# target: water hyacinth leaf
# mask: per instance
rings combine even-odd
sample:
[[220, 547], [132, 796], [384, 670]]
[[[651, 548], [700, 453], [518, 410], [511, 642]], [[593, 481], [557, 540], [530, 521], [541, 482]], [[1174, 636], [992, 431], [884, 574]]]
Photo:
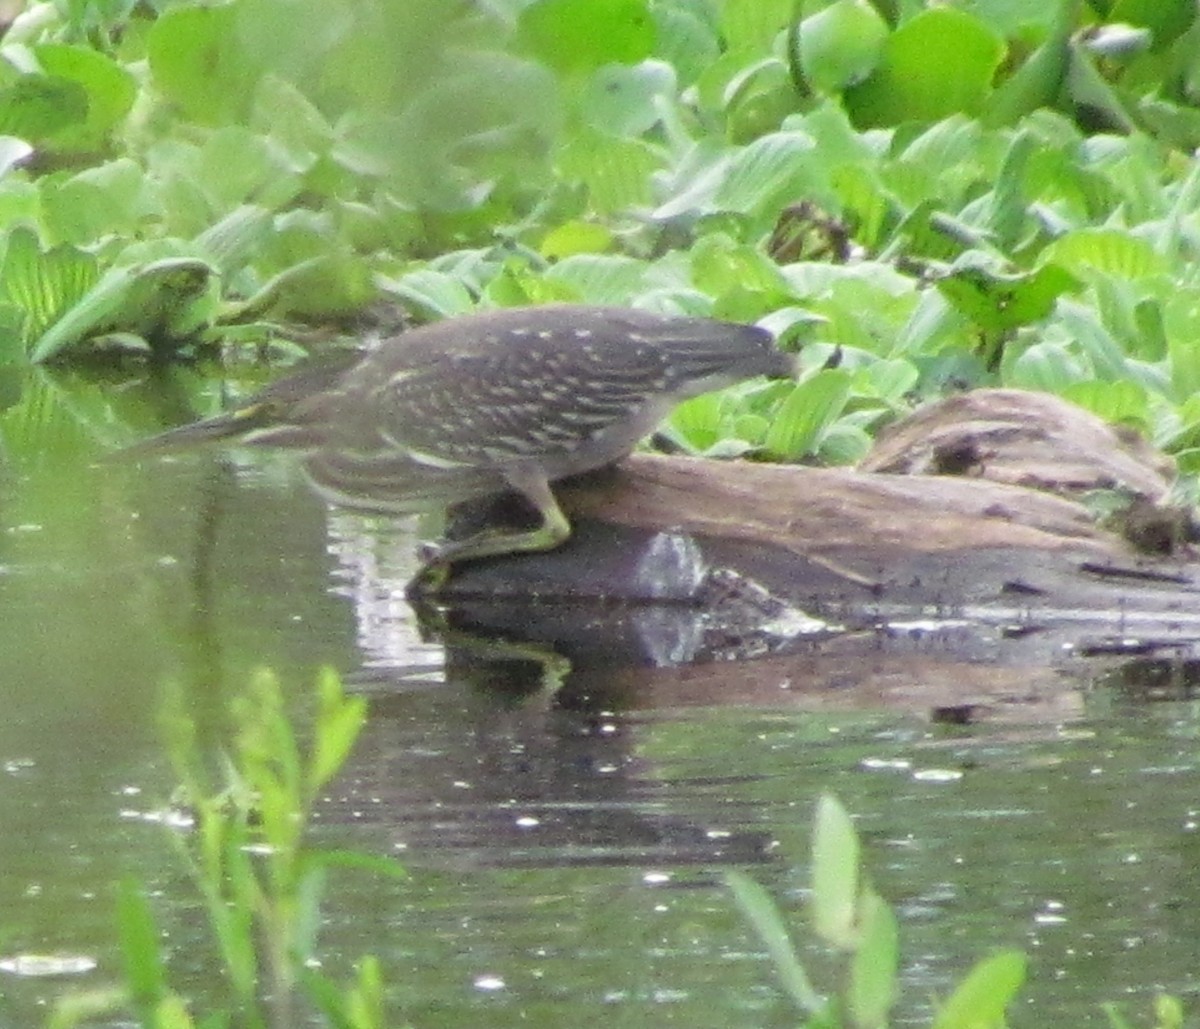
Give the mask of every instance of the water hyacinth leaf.
[[774, 132], [756, 140], [737, 152], [728, 166], [726, 175], [714, 194], [713, 205], [717, 210], [747, 213], [769, 206], [778, 191], [786, 186], [793, 190], [809, 171], [807, 159], [816, 152], [815, 142], [808, 134], [800, 131]]
[[656, 53], [672, 67], [685, 85], [689, 85], [720, 56], [720, 43], [714, 25], [705, 17], [702, 7], [691, 10], [684, 7], [658, 4], [652, 10], [657, 28]]
[[1097, 375], [1103, 378], [1114, 379], [1130, 376], [1136, 377], [1133, 364], [1107, 328], [1102, 323], [1096, 310], [1076, 301], [1065, 301], [1060, 305], [1059, 320], [1090, 360]]
[[649, 56], [653, 49], [656, 30], [646, 0], [536, 0], [521, 11], [518, 23], [518, 39], [527, 50], [545, 64], [561, 73], [588, 71], [609, 63], [633, 64]]
[[787, 27], [794, 13], [794, 0], [755, 0], [755, 2], [735, 2], [722, 4], [720, 33], [730, 51], [760, 51], [770, 49], [776, 39]]
[[56, 242], [71, 242], [85, 247], [106, 236], [125, 238], [138, 234], [145, 222], [160, 212], [153, 187], [148, 183], [144, 169], [136, 162], [126, 157], [87, 168], [65, 180], [57, 177], [41, 182], [43, 220], [47, 238]]
[[0, 134], [15, 136], [35, 142], [41, 142], [70, 126], [82, 125], [86, 120], [88, 112], [88, 93], [79, 83], [56, 76], [31, 74], [22, 76], [9, 86], [0, 90]]
[[87, 101], [86, 117], [81, 122], [56, 133], [52, 142], [55, 147], [82, 150], [100, 149], [132, 108], [137, 89], [133, 75], [109, 56], [91, 48], [65, 44], [47, 43], [34, 47], [34, 53], [43, 70], [50, 75], [76, 83], [85, 90]]
[[134, 267], [111, 269], [37, 340], [30, 358], [36, 363], [53, 359], [64, 350], [92, 336], [111, 331], [129, 331], [148, 339], [159, 334], [175, 341], [193, 333], [215, 315], [217, 299], [215, 295], [215, 271], [207, 262], [188, 258], [173, 258]]
[[823, 435], [817, 451], [821, 463], [830, 466], [846, 466], [856, 464], [866, 456], [873, 444], [872, 437], [862, 428], [843, 419], [832, 425]]
[[244, 264], [256, 253], [272, 231], [272, 216], [270, 211], [256, 204], [243, 204], [231, 211], [196, 237], [195, 243], [216, 268], [227, 274]]
[[766, 948], [782, 987], [799, 1009], [811, 1015], [817, 1015], [824, 1010], [824, 1002], [813, 988], [793, 945], [777, 906], [764, 888], [748, 876], [738, 871], [726, 871], [724, 876], [739, 909], [753, 927]]
[[1075, 4], [1062, 2], [1059, 7], [1053, 28], [1044, 42], [1010, 75], [1000, 84], [988, 99], [983, 111], [982, 122], [990, 127], [1010, 125], [1020, 118], [1040, 108], [1051, 106], [1058, 96], [1065, 81], [1070, 59], [1070, 40], [1076, 17]]
[[615, 238], [612, 229], [597, 223], [572, 220], [553, 227], [543, 238], [539, 247], [539, 252], [548, 259], [555, 260], [582, 253], [602, 253], [611, 247]]
[[271, 138], [290, 152], [294, 160], [315, 160], [316, 155], [326, 151], [334, 139], [333, 127], [323, 114], [296, 85], [274, 74], [267, 73], [258, 83], [250, 116], [249, 128]]
[[976, 964], [945, 1002], [939, 1008], [930, 1029], [1001, 1029], [1005, 1024], [1005, 1011], [1016, 995], [1025, 979], [1027, 959], [1021, 951], [1006, 948]]
[[763, 444], [766, 454], [776, 460], [794, 460], [816, 449], [827, 429], [844, 409], [850, 393], [851, 373], [840, 369], [827, 369], [796, 385], [774, 414], [771, 427]]
[[959, 311], [986, 332], [1002, 332], [1039, 321], [1048, 316], [1063, 293], [1079, 288], [1079, 282], [1064, 268], [1056, 263], [1046, 263], [1029, 273], [1004, 276], [976, 263], [958, 268], [937, 281], [938, 289]]
[[837, 93], [863, 79], [874, 69], [888, 35], [888, 26], [868, 0], [836, 0], [832, 4], [802, 20], [797, 29], [800, 66], [807, 84], [820, 93]]
[[988, 25], [973, 15], [948, 7], [933, 7], [919, 13], [898, 27], [887, 39], [881, 51], [878, 65], [868, 79], [847, 89], [842, 96], [853, 121], [861, 127], [888, 126], [911, 120], [932, 121], [957, 113], [972, 114], [979, 112], [990, 91], [992, 81], [1004, 54], [1004, 42]]
[[697, 454], [705, 453], [719, 441], [723, 410], [723, 402], [719, 393], [707, 393], [689, 399], [677, 405], [670, 415], [667, 427], [673, 437], [691, 452]]
[[376, 279], [377, 286], [386, 293], [414, 306], [419, 313], [428, 318], [442, 319], [468, 313], [474, 309], [474, 303], [471, 295], [460, 279], [443, 272], [426, 268], [420, 268], [395, 278], [381, 277]]
[[567, 182], [580, 182], [587, 188], [592, 209], [599, 215], [619, 213], [651, 202], [651, 177], [663, 164], [663, 156], [648, 144], [640, 140], [614, 138], [590, 129], [583, 129], [567, 140], [557, 153], [556, 170]]
[[728, 148], [702, 144], [690, 149], [677, 166], [662, 174], [656, 190], [662, 201], [650, 214], [653, 219], [663, 221], [678, 219], [688, 220], [714, 210], [712, 200], [726, 175], [732, 156]]
[[1050, 243], [1043, 253], [1043, 260], [1060, 266], [1085, 279], [1090, 272], [1098, 272], [1119, 279], [1135, 279], [1167, 273], [1168, 269], [1166, 259], [1148, 242], [1119, 229], [1102, 227], [1084, 227], [1071, 232]]
[[97, 278], [97, 262], [93, 256], [72, 246], [65, 245], [43, 252], [34, 233], [28, 229], [20, 228], [10, 232], [0, 269], [0, 305], [11, 305], [22, 313], [22, 343], [26, 347], [39, 338], [91, 289]]
[[1046, 392], [1060, 394], [1072, 384], [1090, 377], [1092, 373], [1090, 365], [1059, 342], [1042, 341], [1031, 345], [1016, 357], [1010, 368], [1006, 368], [1005, 385], [1017, 388], [1040, 390]]
[[1115, 424], [1147, 425], [1149, 420], [1149, 397], [1145, 388], [1136, 382], [1125, 380], [1108, 382], [1091, 380], [1074, 383], [1060, 392], [1064, 398], [1090, 411], [1106, 421]]
[[258, 68], [243, 52], [237, 34], [238, 5], [227, 4], [211, 6], [172, 6], [163, 11], [153, 23], [147, 38], [147, 56], [155, 87], [182, 112], [202, 123], [217, 124], [241, 119], [253, 97]]
[[842, 805], [831, 794], [821, 794], [815, 815], [812, 848], [812, 912], [815, 931], [827, 942], [840, 949], [851, 950], [858, 945], [860, 938], [857, 916], [859, 900], [859, 841], [851, 819]]
[[690, 258], [692, 278], [696, 286], [710, 295], [719, 296], [736, 287], [754, 293], [767, 294], [780, 303], [792, 299], [790, 286], [777, 265], [757, 246], [739, 242], [726, 233], [711, 233], [700, 238], [692, 247]]
[[757, 321], [759, 325], [771, 333], [785, 350], [799, 349], [799, 345], [811, 338], [812, 330], [817, 326], [827, 323], [827, 319], [805, 308], [793, 306], [775, 308]]
[[628, 297], [637, 295], [643, 287], [647, 269], [646, 263], [633, 258], [615, 255], [580, 254], [560, 261], [545, 273], [545, 279], [551, 282], [570, 285], [581, 302], [619, 305], [627, 302]]
[[1200, 338], [1190, 335], [1173, 335], [1169, 342], [1169, 365], [1174, 396], [1187, 402], [1190, 398], [1200, 396]]
[[361, 309], [376, 296], [376, 288], [365, 260], [343, 244], [331, 248], [328, 253], [315, 255], [282, 270], [237, 308], [237, 317], [257, 316], [271, 312], [309, 317], [348, 314]]
[[892, 909], [875, 891], [866, 888], [860, 898], [858, 920], [861, 930], [861, 940], [853, 955], [850, 968], [849, 1005], [854, 1024], [861, 1029], [879, 1029], [887, 1024], [887, 1017], [897, 992], [898, 948], [898, 925]]
[[769, 56], [738, 68], [729, 78], [721, 92], [720, 105], [730, 115], [739, 108], [749, 106], [766, 99], [780, 90], [791, 88], [791, 78], [786, 64], [779, 57]]
[[673, 67], [660, 61], [644, 61], [636, 65], [608, 64], [597, 69], [589, 78], [581, 97], [582, 113], [587, 122], [598, 131], [619, 137], [637, 137], [653, 128], [661, 116], [661, 104], [672, 100], [677, 90], [676, 76]]
[[863, 387], [863, 391], [880, 398], [890, 404], [898, 404], [910, 390], [915, 387], [919, 378], [918, 369], [908, 360], [901, 358], [875, 360], [864, 367], [855, 379], [857, 385]]
[[1194, 0], [1115, 0], [1107, 15], [1107, 21], [1114, 23], [1123, 23], [1148, 29], [1153, 38], [1153, 49], [1161, 50], [1195, 23], [1197, 15]]
[[294, 197], [301, 187], [301, 174], [306, 168], [292, 161], [290, 154], [271, 139], [241, 126], [223, 126], [210, 134], [200, 151], [196, 175], [216, 211], [225, 210], [242, 203], [257, 203], [269, 208], [281, 207]]

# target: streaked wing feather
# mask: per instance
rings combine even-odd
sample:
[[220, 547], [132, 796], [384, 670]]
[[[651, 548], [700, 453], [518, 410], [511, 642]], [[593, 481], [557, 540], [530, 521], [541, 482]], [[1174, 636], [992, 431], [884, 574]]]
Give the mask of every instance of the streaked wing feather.
[[[666, 374], [661, 355], [650, 347], [629, 346], [615, 359], [611, 351], [602, 358], [572, 338], [550, 338], [527, 348], [458, 355], [431, 368], [403, 372], [379, 388], [387, 397], [378, 409], [387, 412], [378, 428], [386, 436], [436, 458], [465, 461], [517, 459], [558, 447], [564, 448], [627, 417], [644, 403], [648, 395], [659, 391]], [[453, 388], [445, 389], [447, 371], [452, 374]]]

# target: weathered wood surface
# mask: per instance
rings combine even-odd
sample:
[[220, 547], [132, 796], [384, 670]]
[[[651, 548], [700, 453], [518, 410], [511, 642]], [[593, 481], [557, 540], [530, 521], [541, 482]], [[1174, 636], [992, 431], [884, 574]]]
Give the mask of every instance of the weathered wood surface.
[[[985, 711], [1002, 717], [1067, 718], [1080, 701], [1062, 686], [1133, 660], [1163, 659], [1186, 664], [1200, 659], [1200, 564], [1188, 541], [1190, 520], [1161, 506], [1169, 491], [1169, 463], [1136, 439], [1055, 398], [1009, 391], [980, 391], [921, 412], [886, 435], [861, 469], [823, 469], [636, 454], [605, 475], [559, 487], [559, 496], [578, 527], [577, 537], [559, 551], [466, 566], [451, 582], [448, 599], [457, 629], [532, 641], [569, 656], [578, 680], [594, 667], [610, 678], [614, 654], [635, 655], [626, 674], [632, 694], [671, 703], [717, 695], [744, 703], [910, 707], [930, 712]], [[1171, 529], [1151, 537], [1172, 552], [1148, 557], [1118, 533], [1102, 527], [1082, 499], [1095, 490], [1119, 491], [1162, 518]], [[597, 618], [593, 601], [636, 602]], [[729, 677], [724, 659], [758, 657]], [[543, 604], [536, 612], [516, 598]]]
[[[719, 565], [763, 583], [771, 592], [793, 599], [821, 599], [822, 591], [881, 594], [900, 590], [907, 602], [967, 603], [1001, 581], [1034, 586], [1049, 573], [1076, 578], [1082, 568], [1090, 588], [1103, 564], [1184, 581], [1196, 570], [1190, 553], [1154, 561], [1141, 556], [1123, 536], [1099, 526], [1092, 510], [1079, 499], [1097, 490], [1117, 491], [1154, 509], [1170, 489], [1166, 461], [1145, 445], [1054, 397], [995, 389], [965, 395], [923, 411], [885, 435], [860, 469], [824, 469], [636, 454], [608, 473], [557, 487], [561, 501], [579, 527], [579, 540], [557, 551], [466, 567], [451, 586], [459, 595], [536, 594], [636, 599], [648, 576], [636, 574], [652, 539], [696, 540], [706, 566]], [[927, 474], [938, 467], [957, 474]], [[1119, 575], [1125, 586], [1138, 575]]]

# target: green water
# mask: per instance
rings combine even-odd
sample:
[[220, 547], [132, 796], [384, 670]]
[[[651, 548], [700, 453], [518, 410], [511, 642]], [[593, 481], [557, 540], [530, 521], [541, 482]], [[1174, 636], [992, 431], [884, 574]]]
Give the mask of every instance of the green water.
[[[55, 995], [117, 980], [112, 890], [124, 876], [146, 883], [162, 922], [175, 981], [201, 1005], [215, 988], [198, 903], [164, 827], [155, 821], [173, 785], [161, 755], [154, 718], [164, 681], [182, 685], [202, 726], [221, 731], [228, 699], [258, 664], [276, 667], [299, 699], [322, 663], [338, 667], [372, 696], [372, 718], [343, 780], [321, 807], [320, 839], [401, 856], [413, 874], [406, 884], [349, 872], [332, 883], [322, 937], [327, 971], [338, 973], [364, 952], [380, 956], [396, 1017], [419, 1026], [680, 1026], [716, 1028], [795, 1025], [764, 954], [719, 882], [722, 867], [748, 867], [802, 923], [808, 822], [817, 794], [832, 788], [857, 819], [876, 886], [900, 913], [905, 993], [896, 1024], [927, 1021], [929, 1000], [993, 947], [1018, 946], [1031, 956], [1031, 979], [1012, 1018], [1013, 1025], [1107, 1025], [1097, 1002], [1120, 1001], [1128, 1015], [1146, 1013], [1156, 990], [1193, 995], [1200, 966], [1200, 806], [1197, 708], [1186, 685], [1145, 695], [1113, 676], [1063, 681], [1059, 718], [957, 727], [932, 725], [921, 714], [815, 704], [796, 681], [789, 690], [748, 688], [749, 665], [725, 664], [692, 693], [687, 679], [591, 674], [586, 688], [551, 696], [464, 660], [443, 675], [441, 649], [421, 637], [396, 587], [412, 569], [412, 538], [401, 530], [379, 540], [367, 524], [328, 513], [280, 464], [235, 457], [95, 468], [61, 459], [16, 469], [4, 480], [0, 524], [0, 961], [28, 954], [80, 957], [95, 968], [46, 978], [0, 971], [0, 1028], [37, 1027]], [[813, 974], [827, 983], [831, 965], [814, 951]], [[714, 703], [714, 680], [729, 699]], [[874, 673], [888, 672], [882, 649]]]

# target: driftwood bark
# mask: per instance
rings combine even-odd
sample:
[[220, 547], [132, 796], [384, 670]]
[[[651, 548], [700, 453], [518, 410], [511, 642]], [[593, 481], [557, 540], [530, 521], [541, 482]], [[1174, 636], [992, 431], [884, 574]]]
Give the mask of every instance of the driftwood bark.
[[[635, 655], [624, 675], [633, 694], [674, 703], [713, 695], [745, 703], [780, 703], [785, 682], [792, 703], [909, 706], [953, 719], [980, 711], [1038, 718], [1065, 717], [1079, 697], [1062, 689], [1064, 673], [1096, 674], [1096, 658], [1115, 669], [1166, 656], [1188, 677], [1200, 654], [1200, 567], [1190, 543], [1190, 518], [1168, 507], [1170, 463], [1137, 439], [1064, 402], [1041, 395], [999, 390], [972, 393], [923, 410], [885, 435], [860, 469], [820, 469], [637, 454], [603, 475], [559, 485], [558, 496], [577, 527], [575, 537], [560, 550], [466, 566], [451, 581], [447, 595], [454, 631], [495, 633], [544, 645], [569, 656], [577, 683], [595, 666], [611, 689], [613, 654]], [[1119, 499], [1138, 519], [1099, 524], [1094, 495]], [[757, 657], [731, 680], [712, 660]], [[623, 609], [620, 615], [580, 615], [597, 601]]]
[[[1041, 579], [1048, 569], [1111, 564], [1145, 566], [1148, 562], [1116, 527], [1103, 528], [1085, 499], [1106, 490], [1123, 506], [1159, 513], [1167, 527], [1161, 551], [1185, 542], [1188, 527], [1164, 503], [1169, 490], [1169, 462], [1139, 440], [1056, 398], [1007, 389], [970, 393], [923, 410], [885, 434], [859, 469], [824, 469], [635, 454], [607, 473], [558, 485], [559, 499], [578, 526], [578, 540], [558, 551], [467, 568], [455, 583], [458, 593], [529, 593], [637, 599], [648, 578], [639, 565], [657, 538], [698, 541], [705, 564], [725, 566], [786, 597], [811, 599], [833, 586], [876, 593], [908, 583], [910, 601], [923, 599], [914, 579], [926, 583], [925, 602], [944, 602], [947, 584], [958, 582], [964, 603], [982, 587], [975, 577], [994, 578], [995, 555], [1003, 555], [1005, 580]], [[669, 584], [660, 596], [677, 596]]]

